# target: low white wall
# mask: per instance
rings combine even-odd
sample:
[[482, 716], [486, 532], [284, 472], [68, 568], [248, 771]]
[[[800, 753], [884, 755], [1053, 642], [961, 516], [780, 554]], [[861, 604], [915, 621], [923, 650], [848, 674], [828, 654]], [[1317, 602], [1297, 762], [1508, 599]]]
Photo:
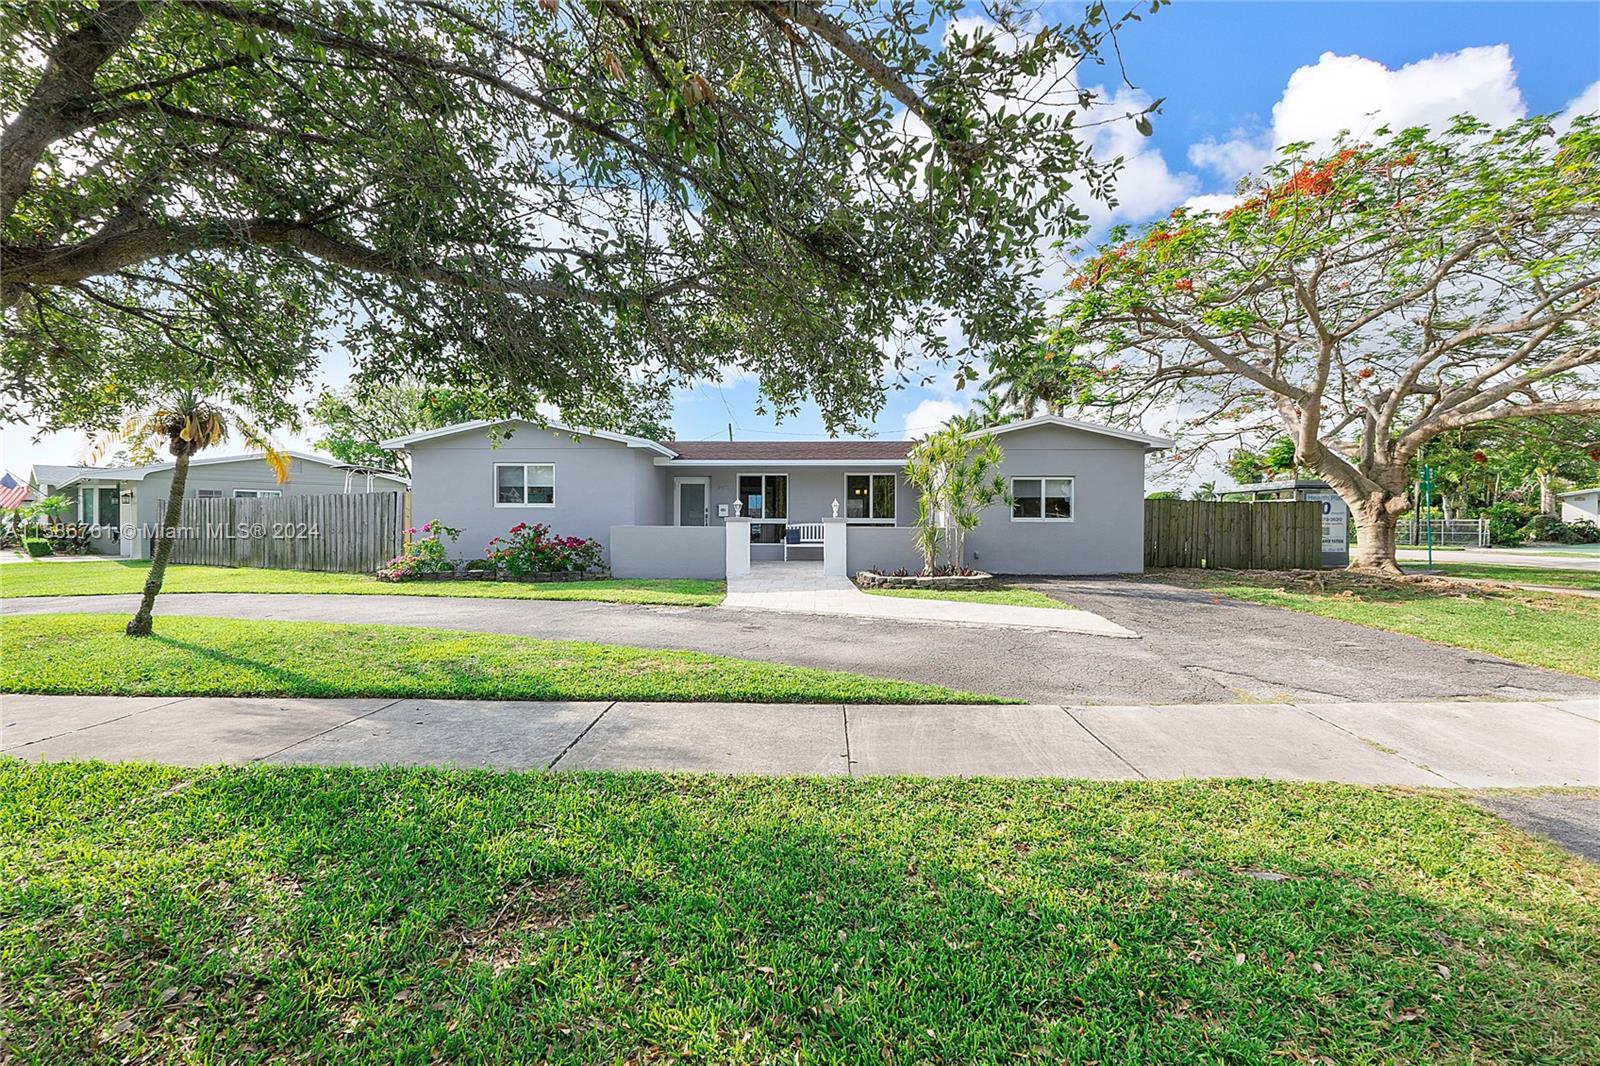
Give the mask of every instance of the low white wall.
[[875, 569], [888, 572], [903, 568], [911, 573], [919, 573], [924, 565], [922, 557], [914, 547], [915, 526], [886, 526], [848, 525], [847, 530], [847, 571], [852, 575], [865, 569]]
[[721, 526], [690, 527], [670, 526], [611, 526], [610, 530], [609, 551], [612, 574], [618, 578], [719, 579], [726, 577], [726, 534]]

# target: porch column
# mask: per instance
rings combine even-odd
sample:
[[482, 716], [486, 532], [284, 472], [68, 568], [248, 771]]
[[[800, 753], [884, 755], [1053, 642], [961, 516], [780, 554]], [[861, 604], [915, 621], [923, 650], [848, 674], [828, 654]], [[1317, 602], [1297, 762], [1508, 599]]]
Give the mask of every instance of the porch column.
[[740, 517], [730, 517], [725, 520], [726, 540], [726, 576], [730, 579], [749, 575], [751, 571], [750, 558], [750, 542], [752, 519]]
[[843, 518], [824, 518], [823, 523], [823, 570], [824, 576], [848, 577], [847, 554], [847, 520]]

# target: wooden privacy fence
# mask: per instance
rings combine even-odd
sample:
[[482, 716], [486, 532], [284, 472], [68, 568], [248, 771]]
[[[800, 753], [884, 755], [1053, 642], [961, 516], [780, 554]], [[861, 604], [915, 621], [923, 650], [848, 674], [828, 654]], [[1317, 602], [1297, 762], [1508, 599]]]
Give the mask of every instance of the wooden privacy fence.
[[1145, 500], [1144, 558], [1146, 567], [1195, 567], [1237, 569], [1315, 569], [1321, 567], [1321, 504], [1309, 501], [1243, 503], [1156, 499]]
[[[371, 573], [402, 550], [405, 521], [405, 495], [401, 491], [257, 498], [184, 498], [170, 561], [175, 563]], [[163, 514], [167, 502], [161, 500], [157, 514]]]

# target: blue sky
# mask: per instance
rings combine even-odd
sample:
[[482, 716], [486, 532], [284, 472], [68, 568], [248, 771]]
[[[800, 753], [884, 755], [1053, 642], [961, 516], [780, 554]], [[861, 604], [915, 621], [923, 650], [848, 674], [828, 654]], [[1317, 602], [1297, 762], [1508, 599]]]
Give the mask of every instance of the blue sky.
[[[1179, 0], [1120, 36], [1128, 73], [1144, 99], [1166, 98], [1153, 138], [1121, 137], [1111, 145], [1120, 151], [1137, 151], [1124, 176], [1126, 207], [1113, 216], [1120, 222], [1152, 217], [1191, 197], [1229, 193], [1242, 167], [1259, 158], [1279, 130], [1295, 139], [1380, 121], [1366, 118], [1365, 108], [1380, 100], [1398, 121], [1436, 120], [1467, 109], [1501, 121], [1527, 113], [1561, 112], [1582, 95], [1582, 112], [1600, 108], [1600, 3], [1246, 3]], [[685, 440], [724, 437], [730, 421], [739, 439], [820, 437], [824, 426], [813, 410], [780, 424], [753, 416], [756, 387], [748, 381], [722, 386], [710, 385], [679, 395], [673, 426]], [[888, 437], [914, 432], [964, 406], [967, 395], [936, 387], [892, 394], [874, 429]], [[1116, 70], [1108, 67], [1081, 80], [1117, 88]], [[1066, 19], [1075, 9], [1055, 4], [1046, 15]]]
[[[1191, 197], [1225, 193], [1277, 136], [1312, 139], [1346, 125], [1376, 124], [1364, 112], [1377, 104], [1397, 121], [1434, 121], [1465, 109], [1499, 121], [1528, 113], [1561, 112], [1581, 97], [1580, 111], [1600, 111], [1600, 2], [1542, 3], [1246, 3], [1179, 0], [1121, 35], [1122, 51], [1137, 94], [1119, 86], [1115, 69], [1080, 74], [1087, 84], [1102, 83], [1130, 102], [1166, 97], [1153, 137], [1145, 139], [1126, 131], [1099, 144], [1100, 151], [1132, 153], [1123, 182], [1124, 207], [1113, 217], [1131, 222], [1166, 211]], [[812, 409], [780, 424], [754, 414], [757, 388], [748, 380], [681, 392], [673, 412], [673, 428], [682, 439], [725, 438], [732, 422], [736, 439], [790, 439], [822, 436], [823, 424]], [[916, 431], [962, 408], [967, 397], [946, 387], [893, 392], [874, 427], [884, 437]], [[80, 457], [83, 438], [60, 434], [34, 444], [26, 427], [6, 428], [4, 465], [21, 473], [32, 462], [70, 462]], [[1047, 5], [1047, 18], [1069, 20], [1083, 5]]]

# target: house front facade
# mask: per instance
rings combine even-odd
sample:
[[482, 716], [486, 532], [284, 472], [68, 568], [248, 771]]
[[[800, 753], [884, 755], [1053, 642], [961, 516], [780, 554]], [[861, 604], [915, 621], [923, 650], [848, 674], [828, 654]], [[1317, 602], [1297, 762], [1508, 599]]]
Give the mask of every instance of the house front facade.
[[[162, 508], [170, 493], [174, 464], [167, 462], [125, 467], [34, 466], [31, 481], [43, 494], [64, 496], [74, 505], [61, 519], [89, 527], [89, 549], [93, 554], [148, 559], [153, 547], [152, 533], [163, 519]], [[294, 495], [323, 495], [353, 492], [404, 491], [406, 480], [396, 475], [355, 467], [313, 454], [289, 451], [289, 477], [280, 483], [259, 452], [245, 455], [198, 456], [191, 459], [184, 494], [186, 498], [270, 498]]]
[[[383, 442], [410, 455], [413, 521], [439, 519], [464, 531], [457, 550], [470, 559], [517, 523], [544, 524], [558, 535], [591, 537], [604, 544], [612, 571], [623, 577], [723, 577], [730, 572], [729, 525], [750, 562], [814, 559], [823, 553], [824, 527], [835, 525], [833, 566], [838, 572], [919, 570], [923, 563], [913, 544], [919, 494], [903, 474], [914, 441], [723, 442], [664, 441], [515, 420], [465, 423]], [[990, 572], [1024, 574], [1102, 574], [1142, 570], [1145, 455], [1172, 445], [1164, 439], [1047, 415], [994, 429], [1005, 455], [1000, 469], [1015, 502], [988, 508], [967, 540], [967, 564]]]
[[1560, 506], [1560, 517], [1563, 522], [1589, 521], [1600, 525], [1600, 486], [1557, 493]]

